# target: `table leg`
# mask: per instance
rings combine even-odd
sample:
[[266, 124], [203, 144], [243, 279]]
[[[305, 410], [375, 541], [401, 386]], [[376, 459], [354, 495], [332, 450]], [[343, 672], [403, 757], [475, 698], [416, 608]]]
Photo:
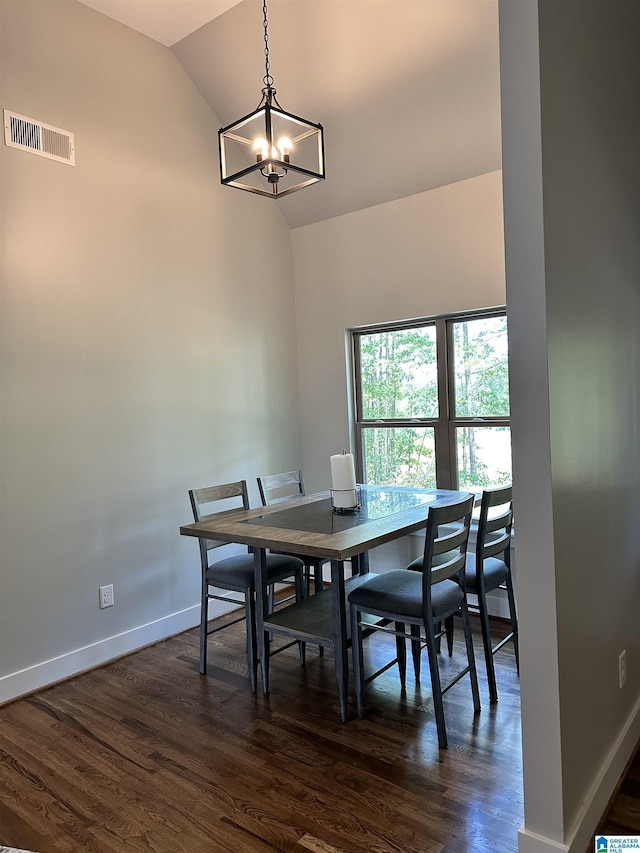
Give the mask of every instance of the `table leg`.
[[340, 707], [341, 720], [344, 724], [347, 720], [348, 663], [347, 642], [347, 624], [345, 590], [344, 562], [331, 560], [331, 574], [332, 616], [335, 670]]
[[363, 575], [369, 572], [369, 552], [364, 552], [351, 558], [353, 569], [353, 575]]
[[256, 607], [256, 633], [258, 657], [261, 669], [263, 691], [264, 695], [269, 695], [269, 674], [270, 640], [269, 634], [264, 629], [264, 621], [265, 613], [268, 613], [268, 591], [266, 567], [266, 550], [262, 548], [257, 548], [254, 553], [254, 567]]

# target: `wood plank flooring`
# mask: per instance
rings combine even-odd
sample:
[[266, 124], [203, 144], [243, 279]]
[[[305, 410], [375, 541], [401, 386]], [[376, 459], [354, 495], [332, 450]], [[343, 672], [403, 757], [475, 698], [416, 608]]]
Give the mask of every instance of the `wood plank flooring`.
[[603, 821], [598, 830], [597, 835], [640, 835], [640, 743], [638, 749], [626, 773]]
[[[340, 724], [332, 655], [308, 646], [306, 668], [301, 668], [295, 647], [271, 659], [271, 697], [251, 694], [244, 656], [244, 624], [219, 633], [210, 642], [208, 677], [199, 676], [197, 631], [191, 631], [21, 700], [0, 708], [0, 843], [43, 853], [154, 851], [158, 853], [265, 853], [272, 850], [311, 853], [471, 853], [488, 850], [517, 851], [517, 831], [522, 822], [519, 690], [514, 658], [510, 645], [496, 656], [499, 703], [489, 706], [479, 633], [476, 645], [483, 708], [474, 719], [468, 678], [462, 681], [445, 696], [450, 749], [438, 750], [426, 660], [421, 688], [409, 676], [406, 695], [402, 695], [394, 668], [367, 687], [367, 718], [358, 721], [352, 702], [348, 724]], [[390, 650], [390, 638], [378, 637], [366, 642], [367, 667], [378, 666]], [[458, 629], [453, 661], [461, 661], [464, 654]]]

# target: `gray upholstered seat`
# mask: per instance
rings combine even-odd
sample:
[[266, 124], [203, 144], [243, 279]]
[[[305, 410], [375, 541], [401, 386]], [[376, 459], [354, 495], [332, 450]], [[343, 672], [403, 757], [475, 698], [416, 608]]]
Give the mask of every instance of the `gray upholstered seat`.
[[[484, 560], [483, 569], [485, 589], [488, 591], [498, 588], [505, 582], [509, 573], [509, 568], [506, 563], [502, 560], [490, 557]], [[468, 553], [467, 557], [466, 572], [466, 579], [467, 593], [477, 594], [479, 581], [477, 577], [477, 570], [476, 555], [473, 553]]]
[[[199, 544], [201, 563], [201, 598], [199, 671], [205, 675], [207, 667], [207, 636], [246, 619], [246, 648], [252, 691], [256, 692], [257, 670], [254, 557], [250, 552], [211, 562], [208, 554], [227, 543], [201, 538]], [[241, 505], [233, 508], [250, 509], [246, 481], [241, 481], [188, 491], [195, 521], [200, 522], [214, 516], [210, 513], [203, 515], [203, 508], [222, 501], [227, 511], [229, 499]], [[273, 584], [294, 578], [297, 599], [304, 597], [304, 565], [301, 559], [286, 555], [267, 555], [267, 573], [271, 589], [270, 600], [273, 601]], [[213, 599], [244, 606], [244, 615], [209, 629], [208, 602]], [[243, 598], [234, 598], [216, 593], [215, 589], [238, 592]], [[300, 644], [301, 659], [304, 663], [304, 645]]]
[[[469, 529], [475, 497], [469, 496], [445, 506], [430, 506], [426, 527], [424, 554], [418, 571], [394, 570], [377, 575], [363, 582], [349, 594], [354, 677], [358, 716], [364, 716], [363, 696], [365, 684], [371, 681], [394, 664], [398, 663], [401, 685], [404, 690], [406, 678], [406, 640], [411, 642], [416, 682], [420, 680], [420, 655], [424, 643], [428, 651], [432, 690], [439, 744], [443, 748], [448, 746], [442, 696], [467, 673], [470, 677], [474, 712], [481, 710], [464, 582], [464, 570]], [[466, 644], [466, 664], [445, 686], [441, 685], [438, 658], [439, 625], [455, 614], [461, 614]], [[393, 634], [396, 639], [396, 658], [365, 679], [363, 647], [363, 637], [380, 631]]]
[[[254, 556], [247, 554], [231, 557], [213, 563], [207, 568], [206, 577], [208, 584], [222, 588], [249, 588], [254, 589]], [[283, 577], [294, 577], [300, 569], [300, 560], [292, 556], [276, 555], [269, 554], [266, 558], [267, 566], [267, 577], [273, 584]]]
[[[382, 573], [367, 581], [351, 593], [349, 600], [373, 615], [377, 615], [391, 611], [399, 617], [421, 619], [423, 614], [422, 589], [422, 574], [401, 569]], [[463, 591], [456, 581], [444, 580], [432, 587], [431, 603], [434, 621], [438, 621], [447, 615], [456, 611], [460, 605], [463, 597]]]

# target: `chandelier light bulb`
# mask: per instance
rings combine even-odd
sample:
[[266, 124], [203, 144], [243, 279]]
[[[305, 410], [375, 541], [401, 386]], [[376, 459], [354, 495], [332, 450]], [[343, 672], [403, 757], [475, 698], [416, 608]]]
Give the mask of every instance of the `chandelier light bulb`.
[[278, 141], [277, 146], [281, 154], [282, 159], [286, 162], [289, 162], [289, 157], [292, 146], [291, 140], [287, 137], [283, 137]]
[[256, 138], [253, 145], [253, 150], [257, 152], [257, 156], [258, 160], [266, 159], [267, 155], [268, 147], [266, 140], [263, 138]]

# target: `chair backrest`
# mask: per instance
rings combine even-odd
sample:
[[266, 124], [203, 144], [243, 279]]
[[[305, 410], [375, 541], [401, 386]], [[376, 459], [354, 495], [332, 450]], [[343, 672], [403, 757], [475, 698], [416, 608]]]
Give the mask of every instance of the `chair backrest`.
[[[199, 489], [188, 490], [195, 523], [241, 509], [249, 510], [250, 506], [246, 481], [243, 480]], [[207, 552], [228, 543], [215, 540], [199, 539], [201, 556], [205, 568], [207, 561]], [[226, 502], [230, 499], [241, 499], [231, 508], [225, 502], [226, 509], [219, 512], [210, 512], [211, 505], [222, 501]]]
[[479, 568], [486, 558], [498, 556], [510, 567], [510, 550], [513, 515], [512, 508], [512, 486], [483, 490], [478, 526], [476, 546], [476, 564]]
[[431, 585], [447, 579], [457, 580], [464, 588], [464, 571], [470, 526], [475, 499], [470, 493], [464, 498], [447, 505], [430, 507], [427, 521], [423, 565], [423, 600], [426, 609], [430, 614]]
[[257, 480], [261, 499], [263, 506], [269, 505], [289, 500], [293, 497], [304, 496], [306, 493], [303, 475], [303, 471], [299, 470], [258, 477]]

